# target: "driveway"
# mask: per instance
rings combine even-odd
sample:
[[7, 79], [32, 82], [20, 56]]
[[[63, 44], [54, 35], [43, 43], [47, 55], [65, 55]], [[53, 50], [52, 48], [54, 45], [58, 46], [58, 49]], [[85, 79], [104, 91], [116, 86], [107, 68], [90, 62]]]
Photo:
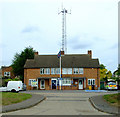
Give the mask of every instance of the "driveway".
[[[38, 94], [46, 96], [46, 100], [45, 100], [42, 102], [33, 107], [26, 109], [16, 111], [12, 112], [5, 113], [5, 114], [10, 115], [42, 115], [108, 115], [107, 113], [101, 112], [97, 110], [93, 107], [89, 101], [89, 97], [99, 95], [103, 95], [109, 93], [107, 92], [94, 93], [96, 92], [89, 93], [84, 92], [86, 91], [81, 91], [75, 90], [77, 91], [27, 91], [23, 93], [31, 93]], [[113, 91], [112, 93], [114, 93]]]

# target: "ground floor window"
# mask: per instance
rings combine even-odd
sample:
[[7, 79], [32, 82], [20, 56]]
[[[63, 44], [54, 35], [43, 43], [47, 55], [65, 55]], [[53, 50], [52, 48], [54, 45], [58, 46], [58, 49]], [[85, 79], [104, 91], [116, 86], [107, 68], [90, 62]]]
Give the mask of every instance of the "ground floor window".
[[71, 78], [63, 78], [62, 83], [62, 85], [71, 85]]
[[88, 79], [88, 85], [95, 85], [95, 79]]
[[36, 79], [29, 79], [29, 86], [31, 86], [32, 82], [32, 81], [36, 81]]

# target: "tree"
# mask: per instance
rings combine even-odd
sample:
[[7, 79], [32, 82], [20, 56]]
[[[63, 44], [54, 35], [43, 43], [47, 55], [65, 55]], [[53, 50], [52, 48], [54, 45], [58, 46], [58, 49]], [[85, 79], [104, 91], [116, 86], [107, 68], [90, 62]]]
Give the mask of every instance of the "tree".
[[100, 64], [100, 69], [102, 69], [100, 70], [105, 69], [106, 66], [102, 65], [104, 64]]
[[100, 66], [100, 80], [102, 81], [106, 81], [107, 83], [107, 79], [112, 77], [112, 75], [111, 71], [109, 71], [105, 68], [106, 66], [105, 67], [102, 63]]
[[21, 79], [23, 83], [24, 81], [24, 65], [27, 59], [33, 59], [34, 58], [34, 54], [35, 50], [32, 50], [34, 49], [30, 47], [26, 47], [20, 54], [16, 53], [12, 62], [12, 66], [13, 72], [15, 75], [15, 76], [19, 76], [20, 77], [20, 81]]

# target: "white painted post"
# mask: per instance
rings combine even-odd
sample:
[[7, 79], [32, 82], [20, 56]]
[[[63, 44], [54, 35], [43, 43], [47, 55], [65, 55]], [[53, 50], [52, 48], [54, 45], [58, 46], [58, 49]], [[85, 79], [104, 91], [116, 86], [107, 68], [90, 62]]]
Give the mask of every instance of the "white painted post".
[[60, 91], [61, 89], [61, 55], [60, 57], [60, 81], [59, 79]]

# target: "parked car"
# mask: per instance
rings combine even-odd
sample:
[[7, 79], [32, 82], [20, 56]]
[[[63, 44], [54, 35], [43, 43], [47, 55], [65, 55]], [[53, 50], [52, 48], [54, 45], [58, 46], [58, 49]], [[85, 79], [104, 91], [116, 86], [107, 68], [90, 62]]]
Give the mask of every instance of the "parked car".
[[23, 82], [22, 84], [22, 90], [25, 91], [26, 91], [26, 86]]
[[104, 87], [108, 90], [117, 90], [118, 88], [116, 84], [117, 83], [111, 82], [107, 83], [108, 84]]
[[8, 81], [7, 87], [6, 90], [9, 91], [13, 92], [17, 92], [21, 91], [23, 87], [22, 82], [23, 81]]

